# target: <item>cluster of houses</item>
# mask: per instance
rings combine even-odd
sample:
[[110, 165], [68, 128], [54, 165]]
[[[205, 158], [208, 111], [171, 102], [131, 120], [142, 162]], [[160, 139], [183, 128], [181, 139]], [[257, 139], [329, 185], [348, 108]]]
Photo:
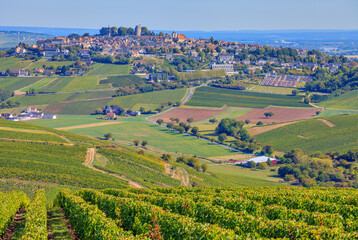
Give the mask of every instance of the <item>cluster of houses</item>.
[[258, 156], [249, 159], [245, 161], [232, 159], [229, 160], [228, 163], [244, 165], [249, 165], [249, 162], [254, 162], [254, 163], [258, 164], [262, 162], [266, 163], [270, 162], [270, 164], [276, 166], [278, 163], [277, 159], [275, 158], [264, 156]]
[[16, 116], [11, 115], [13, 114], [7, 113], [3, 113], [1, 114], [1, 118], [2, 118], [13, 121], [22, 121], [40, 119], [56, 119], [56, 115], [49, 114], [45, 114], [42, 112], [38, 111], [37, 107], [28, 106], [26, 111]]
[[132, 117], [141, 115], [141, 112], [139, 111], [134, 111], [128, 110], [123, 112], [123, 109], [121, 107], [117, 106], [107, 106], [104, 110], [105, 113], [107, 117], [107, 119], [112, 120], [116, 119], [117, 118], [117, 114], [121, 114], [124, 113], [124, 115], [128, 117]]

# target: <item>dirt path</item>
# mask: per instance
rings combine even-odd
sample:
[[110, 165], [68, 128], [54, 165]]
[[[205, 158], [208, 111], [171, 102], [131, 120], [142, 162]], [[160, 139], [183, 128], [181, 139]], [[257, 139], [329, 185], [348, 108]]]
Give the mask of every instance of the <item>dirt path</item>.
[[86, 128], [102, 126], [108, 125], [119, 124], [122, 122], [116, 121], [107, 121], [109, 122], [104, 122], [88, 124], [72, 126], [59, 128], [55, 128], [58, 130], [62, 130], [77, 129]]
[[323, 119], [319, 118], [321, 119], [317, 119], [322, 122], [328, 126], [331, 127], [331, 128], [337, 126], [335, 124], [325, 119]]
[[1, 240], [10, 240], [13, 236], [15, 233], [16, 229], [20, 227], [24, 227], [25, 215], [25, 208], [21, 208], [16, 214], [13, 218], [13, 220], [10, 224], [6, 231], [2, 237]]
[[96, 171], [100, 172], [104, 174], [107, 174], [125, 181], [128, 182], [131, 187], [140, 188], [144, 188], [141, 185], [122, 176], [115, 174], [99, 169], [95, 168], [92, 164], [95, 158], [96, 150], [95, 148], [88, 148], [87, 151], [85, 162], [82, 164]]

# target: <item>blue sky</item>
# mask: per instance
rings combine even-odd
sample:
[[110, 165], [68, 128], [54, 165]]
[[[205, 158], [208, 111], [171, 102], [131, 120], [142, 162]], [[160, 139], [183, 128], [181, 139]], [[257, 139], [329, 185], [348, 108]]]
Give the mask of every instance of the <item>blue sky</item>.
[[358, 29], [358, 0], [214, 0], [179, 0], [175, 1], [169, 0], [116, 0], [0, 0], [0, 26], [22, 26], [88, 28], [97, 28], [108, 25], [119, 26], [133, 26], [137, 24], [147, 25], [149, 29], [160, 30], [201, 30], [205, 31], [222, 30], [266, 30], [289, 29]]

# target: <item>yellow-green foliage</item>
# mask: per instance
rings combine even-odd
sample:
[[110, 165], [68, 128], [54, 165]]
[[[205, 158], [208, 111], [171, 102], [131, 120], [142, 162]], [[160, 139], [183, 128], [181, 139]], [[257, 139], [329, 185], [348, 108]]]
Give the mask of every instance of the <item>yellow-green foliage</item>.
[[20, 208], [28, 206], [29, 200], [25, 193], [17, 191], [13, 191], [6, 194], [1, 194], [0, 197], [0, 236], [1, 236], [5, 233], [6, 229], [11, 221], [12, 221], [13, 217]]
[[38, 190], [36, 193], [34, 198], [27, 208], [26, 217], [25, 233], [22, 238], [24, 240], [32, 239], [35, 240], [47, 239], [48, 236], [47, 231], [47, 219], [46, 198], [45, 191], [43, 190]]

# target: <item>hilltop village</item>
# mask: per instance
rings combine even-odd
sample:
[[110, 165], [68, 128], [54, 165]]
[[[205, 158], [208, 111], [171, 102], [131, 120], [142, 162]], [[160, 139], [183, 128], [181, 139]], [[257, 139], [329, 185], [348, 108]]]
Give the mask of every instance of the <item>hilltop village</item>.
[[[45, 75], [50, 76], [55, 74], [68, 76], [81, 75], [88, 71], [93, 63], [132, 64], [131, 74], [144, 75], [151, 80], [160, 79], [180, 79], [179, 73], [188, 73], [200, 70], [206, 71], [210, 69], [222, 70], [229, 75], [244, 73], [249, 74], [267, 74], [271, 75], [282, 74], [309, 75], [317, 69], [325, 69], [332, 73], [336, 71], [343, 65], [350, 67], [358, 65], [353, 61], [349, 61], [342, 56], [329, 56], [315, 50], [270, 47], [257, 44], [251, 44], [200, 38], [199, 39], [189, 38], [183, 34], [173, 32], [169, 34], [161, 32], [157, 34], [139, 25], [134, 28], [103, 27], [99, 34], [92, 36], [88, 34], [81, 35], [73, 34], [66, 37], [56, 37], [43, 40], [38, 40], [36, 44], [29, 46], [25, 44], [20, 44], [15, 48], [1, 53], [2, 56], [9, 56], [13, 55], [35, 60], [41, 58], [48, 59], [48, 61], [76, 61], [71, 66], [54, 69], [48, 68], [37, 68], [32, 70], [20, 69], [0, 71], [0, 75], [24, 76], [35, 75]], [[168, 60], [169, 64], [165, 67], [143, 61], [143, 57], [151, 57]]]

